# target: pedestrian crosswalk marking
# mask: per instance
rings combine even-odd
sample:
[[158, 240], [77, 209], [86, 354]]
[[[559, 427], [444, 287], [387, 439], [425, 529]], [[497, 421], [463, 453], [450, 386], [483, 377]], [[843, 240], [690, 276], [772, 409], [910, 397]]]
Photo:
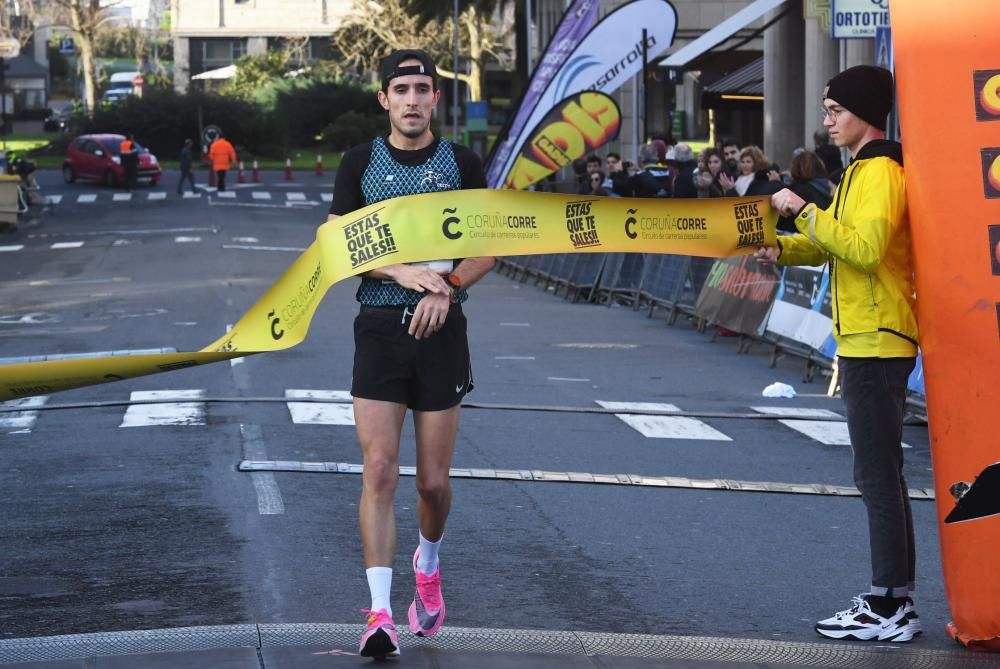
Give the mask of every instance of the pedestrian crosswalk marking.
[[47, 204], [59, 204], [64, 196], [56, 194], [57, 195], [46, 195], [45, 200]]
[[306, 194], [299, 192], [291, 192], [286, 193], [287, 201], [306, 201]]
[[24, 245], [9, 245], [7, 246], [0, 246], [0, 252], [13, 252], [18, 251], [24, 248]]
[[190, 192], [184, 192], [183, 194], [183, 198], [186, 199], [193, 199], [200, 198], [201, 194], [200, 193]]
[[236, 193], [231, 191], [222, 191], [216, 193], [217, 197], [221, 198], [230, 199], [236, 199]]
[[150, 192], [148, 195], [148, 200], [162, 200], [166, 199], [166, 192]]
[[79, 203], [91, 203], [95, 202], [97, 198], [97, 194], [82, 194], [78, 196], [77, 201]]
[[[699, 420], [687, 417], [676, 417], [649, 415], [639, 415], [624, 413], [616, 413], [615, 416], [646, 437], [653, 438], [703, 440], [724, 441], [732, 441], [731, 438]], [[627, 411], [632, 410], [677, 412], [681, 410], [675, 405], [666, 403], [634, 402], [613, 402], [597, 400], [598, 404], [606, 409]]]
[[24, 409], [25, 410], [6, 413], [0, 413], [0, 430], [6, 430], [12, 433], [29, 433], [33, 428], [39, 412], [30, 409], [44, 406], [50, 396], [38, 396], [8, 401], [0, 403], [0, 407]]
[[291, 399], [316, 399], [329, 400], [329, 402], [286, 402], [293, 422], [299, 424], [344, 425], [355, 426], [352, 399], [348, 391], [336, 390], [316, 390], [286, 389], [285, 397]]
[[189, 401], [204, 398], [204, 390], [163, 390], [161, 391], [136, 391], [131, 393], [130, 398], [132, 402], [157, 400], [157, 403], [135, 404], [129, 406], [119, 427], [130, 427], [180, 425], [188, 426], [205, 424], [205, 402]]
[[252, 198], [256, 200], [270, 200], [271, 196], [270, 192], [252, 191]]
[[60, 242], [54, 243], [49, 247], [52, 249], [62, 249], [79, 248], [84, 245], [84, 241], [75, 241], [73, 242]]
[[322, 193], [321, 196], [322, 201], [327, 202], [332, 202], [333, 198], [333, 194], [331, 193]]
[[200, 242], [202, 237], [194, 236], [178, 236], [173, 239], [177, 243], [187, 243]]
[[112, 197], [113, 201], [128, 201], [132, 199], [132, 193], [116, 193]]

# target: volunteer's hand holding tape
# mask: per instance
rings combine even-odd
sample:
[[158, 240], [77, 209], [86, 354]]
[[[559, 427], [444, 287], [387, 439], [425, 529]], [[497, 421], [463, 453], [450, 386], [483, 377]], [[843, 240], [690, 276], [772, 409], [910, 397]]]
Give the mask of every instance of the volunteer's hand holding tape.
[[0, 401], [88, 386], [293, 347], [305, 339], [313, 314], [330, 286], [339, 281], [389, 264], [451, 258], [585, 252], [638, 252], [720, 257], [746, 254], [763, 245], [774, 245], [777, 213], [771, 209], [769, 197], [725, 198], [690, 200], [614, 198], [491, 190], [465, 190], [409, 196], [381, 202], [322, 224], [315, 241], [225, 335], [199, 351], [31, 362], [0, 366]]

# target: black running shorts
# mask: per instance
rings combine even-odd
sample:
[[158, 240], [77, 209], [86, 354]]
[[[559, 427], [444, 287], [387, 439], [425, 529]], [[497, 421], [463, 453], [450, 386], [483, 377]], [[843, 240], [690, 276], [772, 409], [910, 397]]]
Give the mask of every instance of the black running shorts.
[[414, 411], [439, 411], [458, 405], [473, 386], [467, 335], [467, 322], [460, 305], [452, 305], [444, 325], [438, 332], [419, 340], [408, 333], [413, 307], [371, 307], [363, 305], [354, 323], [355, 351], [351, 394], [355, 397], [405, 404]]

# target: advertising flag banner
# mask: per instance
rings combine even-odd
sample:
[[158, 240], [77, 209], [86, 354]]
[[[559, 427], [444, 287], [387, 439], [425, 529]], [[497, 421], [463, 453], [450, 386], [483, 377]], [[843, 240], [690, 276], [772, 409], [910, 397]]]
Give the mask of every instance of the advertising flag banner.
[[[610, 94], [642, 70], [644, 56], [651, 61], [671, 46], [676, 29], [676, 12], [668, 0], [632, 0], [606, 15], [579, 43], [555, 74], [528, 114], [522, 128], [536, 128], [553, 108], [570, 95], [585, 91], [595, 91]], [[505, 141], [507, 147], [502, 151], [498, 150], [490, 163], [487, 182], [490, 187], [498, 188], [509, 182], [508, 175], [528, 138], [524, 131], [517, 134], [511, 133]], [[646, 36], [645, 46], [642, 39], [644, 29]]]
[[618, 136], [621, 120], [619, 108], [612, 98], [602, 93], [591, 92], [573, 94], [556, 105], [531, 134], [529, 141], [524, 144], [505, 183], [505, 188], [522, 190], [592, 152]]
[[506, 125], [501, 131], [497, 141], [492, 148], [486, 166], [488, 184], [495, 188], [503, 179], [499, 173], [511, 155], [513, 143], [525, 131], [528, 118], [534, 110], [540, 98], [566, 60], [596, 23], [602, 0], [575, 0], [566, 10], [559, 25], [549, 42], [531, 77], [514, 114], [509, 117]]
[[[995, 2], [961, 2], [944, 6], [935, 0], [891, 0], [890, 10], [908, 205], [913, 239], [918, 314], [946, 595], [952, 616], [947, 632], [969, 648], [1000, 650], [1000, 580], [997, 576], [997, 557], [1000, 553], [1000, 444], [996, 422], [1000, 392], [1000, 283], [992, 268], [997, 245], [989, 227], [1000, 222], [1000, 48], [997, 32], [983, 27], [997, 25]], [[951, 156], [948, 170], [941, 170], [941, 155]]]

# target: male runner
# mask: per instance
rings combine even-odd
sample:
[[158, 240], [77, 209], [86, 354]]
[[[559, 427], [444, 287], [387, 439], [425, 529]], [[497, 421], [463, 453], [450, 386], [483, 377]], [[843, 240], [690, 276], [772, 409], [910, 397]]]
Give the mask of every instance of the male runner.
[[[438, 554], [451, 501], [449, 473], [457, 432], [461, 399], [473, 388], [463, 303], [468, 297], [466, 289], [492, 270], [495, 258], [482, 257], [417, 264], [395, 264], [364, 273], [356, 296], [362, 307], [355, 321], [355, 352], [352, 389], [356, 427], [364, 458], [363, 486], [360, 507], [360, 527], [372, 603], [360, 644], [360, 655], [374, 657], [398, 655], [398, 638], [392, 619], [390, 592], [396, 537], [394, 498], [399, 476], [398, 459], [401, 431], [407, 407], [413, 412], [416, 437], [419, 545], [412, 557], [417, 589], [408, 613], [411, 632], [426, 637], [439, 631], [446, 613], [441, 593]], [[433, 111], [440, 98], [435, 65], [426, 51], [401, 49], [384, 58], [380, 67], [382, 89], [377, 94], [381, 106], [389, 113], [390, 133], [347, 151], [337, 172], [330, 218], [337, 217], [382, 200], [426, 192], [487, 187], [481, 160], [470, 150], [435, 137], [429, 127]]]

